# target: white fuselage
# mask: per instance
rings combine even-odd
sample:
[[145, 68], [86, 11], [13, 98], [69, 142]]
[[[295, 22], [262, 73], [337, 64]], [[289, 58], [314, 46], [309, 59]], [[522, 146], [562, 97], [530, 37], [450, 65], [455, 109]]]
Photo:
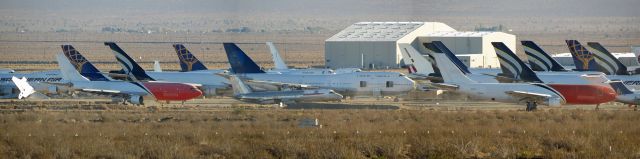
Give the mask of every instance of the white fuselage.
[[16, 98], [19, 91], [13, 89], [18, 89], [11, 79], [14, 76], [18, 78], [26, 77], [29, 84], [33, 87], [35, 91], [40, 92], [45, 92], [54, 94], [63, 88], [57, 86], [44, 83], [45, 82], [57, 83], [60, 82], [66, 82], [62, 78], [59, 70], [54, 70], [50, 71], [46, 71], [29, 73], [4, 73], [0, 74], [0, 98]]
[[238, 75], [247, 77], [253, 80], [286, 83], [302, 84], [322, 88], [331, 89], [345, 96], [367, 96], [379, 94], [379, 95], [388, 96], [404, 94], [415, 88], [415, 82], [400, 73], [394, 72], [354, 72], [352, 73], [320, 75], [311, 75], [289, 74], [270, 74], [266, 73], [244, 74]]
[[631, 90], [635, 92], [636, 92], [640, 91], [640, 74], [635, 74], [637, 75], [607, 75], [607, 79], [608, 78], [611, 80], [618, 80], [622, 81], [625, 86]]
[[[526, 101], [526, 99], [515, 98], [504, 92], [511, 91], [520, 91], [551, 95], [553, 99], [560, 100], [560, 104], [565, 102], [562, 96], [554, 90], [544, 86], [544, 85], [525, 84], [519, 83], [456, 83], [459, 87], [456, 91], [466, 94], [470, 99], [485, 100], [504, 102], [517, 102], [515, 103]], [[549, 105], [549, 103], [545, 101], [544, 105]], [[554, 102], [550, 104], [555, 105]]]
[[228, 80], [225, 78], [216, 74], [207, 72], [146, 72], [148, 75], [157, 81], [164, 81], [180, 83], [184, 83], [197, 84], [205, 86], [217, 86], [220, 88], [226, 88], [227, 86]]
[[[93, 90], [103, 90], [118, 91], [118, 93], [125, 94], [132, 94], [144, 96], [146, 95], [150, 95], [148, 92], [141, 87], [131, 82], [119, 81], [74, 81], [76, 82], [72, 82], [73, 88], [79, 90], [86, 90], [84, 89]], [[108, 93], [115, 93], [113, 92], [105, 92]]]

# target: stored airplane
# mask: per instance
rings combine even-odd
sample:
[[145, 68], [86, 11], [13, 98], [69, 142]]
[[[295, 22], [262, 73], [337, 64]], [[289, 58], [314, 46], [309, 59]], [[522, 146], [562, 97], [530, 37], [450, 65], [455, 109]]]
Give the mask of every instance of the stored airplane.
[[[608, 81], [604, 75], [600, 74], [591, 75], [585, 74], [580, 75], [576, 74], [544, 74], [538, 75], [521, 60], [502, 42], [492, 42], [493, 45], [503, 71], [502, 75], [519, 81], [540, 83], [544, 83], [561, 93], [565, 98], [567, 104], [599, 104], [615, 100], [616, 96], [616, 92], [611, 87], [611, 86], [603, 82]], [[602, 80], [593, 80], [587, 78], [599, 78]]]
[[201, 96], [202, 92], [192, 85], [180, 83], [164, 82], [147, 82], [135, 81], [131, 82], [123, 81], [115, 81], [105, 76], [92, 64], [76, 50], [70, 45], [62, 45], [63, 54], [57, 54], [57, 58], [62, 76], [64, 80], [70, 82], [64, 83], [46, 82], [52, 84], [69, 86], [76, 90], [86, 92], [110, 95], [114, 101], [121, 101], [139, 105], [144, 104], [144, 97], [151, 97], [158, 101], [186, 101]]
[[631, 75], [627, 70], [627, 67], [625, 66], [608, 51], [598, 43], [589, 43], [592, 48], [594, 48], [595, 52], [592, 52], [583, 46], [576, 40], [566, 40], [567, 44], [574, 60], [577, 70], [586, 71], [598, 71], [603, 72], [607, 74], [607, 78], [614, 80], [618, 80], [623, 81], [624, 84], [633, 91], [640, 91], [640, 74], [635, 74]]
[[28, 73], [17, 73], [9, 71], [4, 73], [0, 73], [0, 98], [17, 98], [20, 92], [18, 87], [14, 83], [12, 80], [12, 77], [22, 77], [26, 78], [29, 85], [33, 87], [35, 91], [36, 91], [51, 95], [52, 94], [59, 94], [67, 90], [69, 88], [62, 86], [49, 85], [42, 82], [64, 82], [59, 70], [50, 70], [52, 71], [47, 71]]
[[439, 87], [459, 92], [467, 95], [472, 99], [487, 100], [505, 102], [527, 102], [527, 110], [534, 110], [536, 104], [530, 104], [533, 103], [540, 103], [551, 106], [558, 106], [564, 104], [566, 101], [560, 93], [547, 85], [539, 83], [479, 83], [465, 76], [470, 73], [464, 64], [461, 63], [456, 66], [455, 62], [460, 62], [455, 56], [441, 41], [434, 41], [431, 43], [424, 43], [425, 47], [431, 52], [440, 71], [445, 83], [433, 84]]
[[[198, 61], [187, 63], [184, 64], [193, 64], [191, 65], [185, 66], [192, 71], [195, 65], [198, 71], [182, 72], [154, 72], [156, 71], [147, 72], [141, 68], [138, 64], [117, 45], [113, 42], [105, 42], [104, 44], [110, 47], [118, 62], [122, 67], [124, 72], [128, 78], [134, 81], [162, 81], [180, 83], [185, 83], [197, 85], [200, 90], [202, 90], [205, 96], [214, 96], [219, 95], [223, 92], [217, 90], [224, 90], [229, 88], [228, 80], [215, 74], [225, 72], [222, 70], [202, 70], [203, 65]], [[184, 61], [181, 60], [181, 67]]]
[[287, 85], [303, 85], [327, 89], [331, 89], [345, 96], [359, 96], [363, 95], [370, 96], [395, 96], [404, 94], [414, 89], [415, 83], [404, 75], [396, 72], [354, 72], [335, 74], [320, 74], [316, 75], [296, 74], [271, 74], [264, 71], [234, 43], [223, 43], [231, 68], [230, 72], [239, 76], [246, 77], [253, 80], [280, 83]]
[[[271, 91], [254, 92], [250, 87], [246, 85], [241, 78], [232, 74], [229, 78], [233, 89], [234, 94], [234, 98], [243, 101], [252, 103], [265, 104], [274, 104], [278, 103], [282, 106], [285, 104], [297, 103], [306, 102], [329, 101], [340, 101], [343, 97], [343, 96], [330, 89], [315, 89], [293, 90]], [[255, 82], [260, 82], [258, 81], [252, 81]]]

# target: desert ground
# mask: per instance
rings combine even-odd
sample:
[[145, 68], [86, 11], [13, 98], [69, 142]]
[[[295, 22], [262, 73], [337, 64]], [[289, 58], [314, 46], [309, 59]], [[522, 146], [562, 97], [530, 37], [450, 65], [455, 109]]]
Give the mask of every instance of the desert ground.
[[[338, 108], [326, 108], [319, 105], [336, 103], [321, 103], [311, 107], [282, 108], [244, 104], [225, 98], [193, 100], [183, 104], [143, 107], [105, 104], [106, 100], [51, 101], [16, 104], [9, 101], [0, 101], [0, 157], [5, 158], [635, 158], [640, 157], [640, 138], [636, 137], [640, 132], [638, 112], [621, 105], [603, 105], [603, 109], [593, 112], [593, 106], [566, 106], [555, 108], [543, 107], [535, 112], [526, 112], [518, 105], [487, 102], [468, 102], [439, 100], [427, 101], [408, 101], [394, 102], [390, 99], [356, 99], [348, 102], [351, 106]], [[308, 125], [308, 120], [317, 121], [319, 125]]]

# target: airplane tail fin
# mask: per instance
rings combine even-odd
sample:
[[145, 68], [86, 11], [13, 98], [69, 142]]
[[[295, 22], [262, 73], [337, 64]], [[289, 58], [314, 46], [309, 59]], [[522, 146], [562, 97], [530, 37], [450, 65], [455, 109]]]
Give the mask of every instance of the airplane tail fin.
[[208, 68], [200, 61], [182, 44], [173, 44], [173, 46], [178, 56], [180, 63], [182, 73], [183, 72], [193, 71], [204, 70], [208, 70]]
[[82, 76], [74, 67], [66, 57], [64, 54], [56, 54], [56, 58], [58, 62], [59, 67], [62, 75], [62, 78], [69, 81], [89, 81], [89, 79]]
[[595, 49], [590, 53], [593, 53], [597, 59], [596, 62], [599, 66], [604, 68], [604, 70], [606, 70], [605, 74], [612, 75], [629, 75], [629, 72], [627, 71], [627, 67], [623, 64], [614, 56], [598, 42], [588, 42], [587, 45], [592, 48]]
[[269, 48], [272, 55], [272, 56], [274, 63], [275, 66], [274, 69], [279, 70], [284, 70], [288, 69], [288, 67], [280, 55], [279, 51], [277, 49], [273, 43], [271, 42], [266, 42], [266, 44]]
[[407, 66], [407, 68], [410, 74], [418, 74], [423, 76], [427, 76], [432, 73], [434, 73], [434, 70], [432, 66], [432, 63], [430, 62], [412, 46], [410, 44], [402, 43], [404, 44], [399, 44], [399, 46], [401, 50], [403, 58], [402, 59]]
[[[438, 41], [434, 41], [431, 43], [424, 43], [423, 45], [432, 52], [436, 62], [438, 68], [440, 69], [441, 75], [443, 78], [444, 82], [449, 83], [477, 83], [469, 78], [466, 74], [470, 74], [467, 68], [460, 61], [442, 42]], [[456, 61], [461, 63], [463, 67], [455, 64]]]
[[521, 41], [522, 44], [532, 70], [537, 71], [568, 71], [560, 64], [554, 59], [546, 52], [535, 43], [532, 41]]
[[634, 93], [630, 90], [624, 85], [622, 81], [612, 81], [609, 83], [611, 86], [616, 92], [619, 95], [633, 94]]
[[232, 72], [235, 73], [239, 74], [250, 73], [265, 73], [255, 62], [234, 43], [224, 43], [223, 46], [224, 44], [225, 51], [227, 55], [229, 63], [230, 63]]
[[233, 75], [229, 78], [230, 84], [231, 82], [231, 86], [233, 89], [234, 95], [238, 95], [250, 93], [252, 92], [250, 88], [244, 83], [240, 77]]
[[113, 42], [104, 42], [105, 45], [110, 47], [115, 56], [117, 61], [121, 65], [125, 72], [131, 79], [145, 81], [153, 81], [154, 79], [147, 75], [145, 71], [125, 52], [115, 43]]
[[575, 66], [577, 71], [599, 71], [603, 72], [606, 70], [601, 70], [596, 63], [594, 54], [590, 52], [576, 40], [566, 40], [567, 45], [570, 51], [574, 61]]
[[537, 76], [533, 70], [527, 66], [524, 62], [517, 57], [515, 53], [510, 50], [504, 43], [500, 42], [492, 42], [492, 46], [493, 45], [501, 66], [502, 72], [507, 76], [514, 79], [519, 80], [523, 80], [529, 82], [538, 82], [538, 83], [542, 82]]
[[83, 76], [92, 81], [110, 81], [107, 77], [100, 73], [100, 71], [88, 60], [78, 51], [71, 45], [61, 45], [64, 54], [68, 60], [79, 73]]
[[155, 62], [154, 60], [154, 72], [163, 72], [162, 68], [161, 67], [160, 62], [156, 60]]
[[13, 76], [12, 79], [13, 82], [17, 87], [20, 91], [18, 98], [19, 99], [27, 98], [28, 97], [32, 94], [36, 92], [32, 86], [27, 82], [27, 78], [25, 77], [21, 78], [23, 79], [16, 78], [18, 77]]

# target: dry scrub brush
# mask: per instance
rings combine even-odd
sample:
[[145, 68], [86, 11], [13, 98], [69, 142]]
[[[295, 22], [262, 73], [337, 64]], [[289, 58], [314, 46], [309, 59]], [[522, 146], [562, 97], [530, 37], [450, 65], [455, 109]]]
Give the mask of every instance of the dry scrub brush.
[[[640, 132], [638, 112], [618, 111], [552, 110], [544, 112], [498, 111], [435, 111], [405, 110], [388, 111], [372, 110], [307, 110], [299, 111], [266, 110], [258, 111], [165, 112], [131, 111], [112, 111], [82, 112], [78, 111], [5, 113], [0, 115], [0, 158], [195, 158], [422, 158], [531, 158], [535, 157], [554, 158], [640, 158], [640, 140], [637, 136]], [[304, 118], [318, 118], [323, 127], [301, 128], [297, 124]]]

